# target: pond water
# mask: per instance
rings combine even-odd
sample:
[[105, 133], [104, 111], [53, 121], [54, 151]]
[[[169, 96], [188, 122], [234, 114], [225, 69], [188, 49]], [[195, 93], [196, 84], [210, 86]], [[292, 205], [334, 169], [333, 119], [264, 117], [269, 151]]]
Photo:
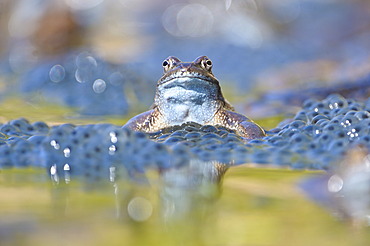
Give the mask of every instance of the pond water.
[[[0, 231], [1, 245], [132, 245], [314, 245], [367, 245], [370, 240], [370, 232], [366, 226], [342, 215], [334, 206], [324, 207], [310, 199], [306, 192], [308, 183], [308, 190], [317, 196], [316, 186], [327, 189], [326, 171], [296, 170], [284, 167], [280, 168], [247, 164], [230, 167], [223, 176], [221, 171], [215, 175], [212, 171], [215, 166], [212, 162], [200, 161], [181, 169], [169, 170], [161, 173], [151, 169], [133, 179], [108, 180], [97, 182], [87, 182], [78, 178], [56, 183], [45, 168], [23, 168], [3, 169], [0, 173]], [[63, 108], [56, 110], [49, 106], [23, 105], [21, 101], [14, 100], [12, 104], [6, 102], [2, 108], [5, 121], [22, 115], [35, 121], [35, 113], [48, 115], [50, 124], [67, 122], [87, 124], [85, 120], [65, 117], [73, 111]], [[101, 120], [119, 124], [122, 119], [106, 119]], [[314, 180], [310, 183], [313, 177], [323, 177], [324, 183]], [[25, 112], [15, 110], [22, 105]], [[97, 124], [97, 119], [86, 120]]]
[[318, 206], [307, 199], [297, 185], [302, 178], [320, 174], [316, 172], [270, 169], [261, 169], [241, 166], [230, 169], [219, 186], [208, 185], [192, 190], [182, 190], [172, 202], [180, 200], [182, 204], [188, 203], [188, 211], [168, 211], [168, 205], [171, 201], [170, 195], [160, 177], [155, 173], [149, 173], [148, 183], [144, 184], [121, 183], [96, 185], [77, 182], [58, 186], [54, 185], [46, 178], [44, 170], [3, 170], [0, 175], [0, 213], [2, 218], [0, 224], [1, 245], [149, 245], [334, 245], [367, 245], [370, 237], [368, 229], [352, 225], [332, 216], [328, 210]]

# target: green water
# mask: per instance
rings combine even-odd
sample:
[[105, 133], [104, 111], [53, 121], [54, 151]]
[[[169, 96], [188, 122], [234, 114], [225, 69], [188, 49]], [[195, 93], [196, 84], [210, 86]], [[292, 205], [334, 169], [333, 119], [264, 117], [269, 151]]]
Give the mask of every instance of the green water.
[[[67, 185], [54, 186], [50, 183], [43, 170], [5, 170], [0, 173], [0, 225], [1, 245], [316, 245], [368, 245], [370, 234], [367, 228], [357, 227], [347, 222], [339, 221], [326, 210], [306, 199], [296, 185], [302, 177], [316, 174], [310, 172], [269, 169], [259, 169], [242, 166], [230, 169], [225, 175], [219, 195], [211, 197], [205, 195], [194, 201], [192, 209], [187, 215], [165, 218], [162, 209], [160, 177], [154, 173], [149, 173], [150, 184], [142, 184], [118, 183], [119, 191], [114, 194], [114, 187], [108, 183], [95, 187], [75, 181]], [[143, 198], [151, 204], [152, 213], [143, 221], [136, 221], [127, 215], [128, 204], [135, 197]]]
[[[337, 218], [327, 209], [321, 207], [309, 200], [299, 188], [297, 184], [304, 178], [323, 173], [282, 169], [257, 168], [245, 165], [229, 168], [220, 184], [205, 184], [187, 189], [174, 189], [165, 185], [161, 175], [154, 171], [147, 172], [147, 182], [136, 183], [120, 181], [116, 183], [92, 184], [73, 180], [68, 184], [53, 184], [44, 170], [28, 169], [0, 170], [0, 245], [218, 245], [238, 246], [243, 245], [356, 245], [370, 245], [370, 229]], [[104, 118], [82, 119], [75, 117], [72, 110], [56, 106], [43, 106], [30, 104], [17, 100], [11, 100], [4, 103], [0, 111], [3, 122], [22, 116], [32, 121], [41, 120], [56, 124], [68, 122], [81, 123], [109, 122], [119, 124], [123, 123], [126, 119]], [[171, 209], [171, 204], [187, 204], [179, 211]], [[178, 195], [168, 197], [169, 187]], [[22, 113], [15, 109], [22, 107]], [[141, 201], [134, 206], [130, 206], [135, 202]]]

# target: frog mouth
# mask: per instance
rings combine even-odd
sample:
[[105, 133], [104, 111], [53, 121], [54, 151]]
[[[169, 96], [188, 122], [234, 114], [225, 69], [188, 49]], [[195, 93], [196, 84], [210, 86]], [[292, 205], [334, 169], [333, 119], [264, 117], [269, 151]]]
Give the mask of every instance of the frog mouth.
[[186, 76], [188, 77], [181, 76], [183, 77], [173, 78], [170, 80], [165, 81], [158, 85], [166, 89], [172, 88], [174, 87], [178, 87], [186, 89], [190, 89], [192, 88], [194, 89], [198, 87], [200, 88], [209, 87], [213, 87], [216, 85], [210, 80], [194, 76]]
[[217, 80], [211, 76], [206, 75], [199, 73], [173, 73], [173, 74], [164, 76], [159, 80], [157, 85], [156, 94], [157, 105], [164, 104], [168, 102], [159, 102], [165, 97], [179, 99], [175, 102], [186, 102], [185, 104], [189, 103], [188, 100], [192, 101], [191, 97], [192, 98], [207, 98], [211, 101], [218, 100], [224, 101], [219, 84]]
[[171, 87], [177, 86], [185, 88], [187, 85], [191, 85], [202, 84], [202, 85], [206, 84], [213, 85], [217, 85], [217, 83], [212, 78], [199, 74], [189, 75], [185, 75], [181, 74], [175, 74], [162, 79], [158, 82], [158, 86], [166, 85], [166, 88]]

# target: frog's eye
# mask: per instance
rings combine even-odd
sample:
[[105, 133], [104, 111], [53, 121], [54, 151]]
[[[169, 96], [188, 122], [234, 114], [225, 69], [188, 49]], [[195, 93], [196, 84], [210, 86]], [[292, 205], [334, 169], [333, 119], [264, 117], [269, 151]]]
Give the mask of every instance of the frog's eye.
[[165, 72], [169, 71], [171, 68], [173, 64], [173, 61], [172, 60], [167, 58], [167, 59], [163, 61], [162, 65]]
[[163, 61], [162, 65], [164, 69], [165, 73], [166, 72], [170, 69], [171, 65], [171, 61], [168, 59], [167, 59]]
[[207, 70], [210, 71], [211, 71], [212, 67], [212, 61], [209, 59], [208, 58], [204, 59], [201, 63], [202, 67]]
[[170, 63], [166, 60], [164, 61], [163, 61], [162, 65], [163, 67], [167, 67], [169, 64]]
[[182, 61], [177, 58], [172, 56], [169, 57], [163, 61], [162, 65], [164, 69], [164, 72], [166, 72], [172, 69], [172, 68]]

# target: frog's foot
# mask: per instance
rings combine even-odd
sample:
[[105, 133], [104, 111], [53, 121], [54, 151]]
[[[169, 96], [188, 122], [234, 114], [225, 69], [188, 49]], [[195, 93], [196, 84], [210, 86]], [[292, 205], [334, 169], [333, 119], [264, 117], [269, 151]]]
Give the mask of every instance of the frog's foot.
[[135, 131], [148, 132], [154, 132], [166, 127], [159, 112], [155, 107], [154, 109], [147, 111], [136, 116], [130, 119], [123, 127], [123, 128], [127, 128]]
[[259, 126], [251, 120], [245, 116], [231, 111], [225, 110], [221, 110], [217, 112], [217, 113], [214, 117], [213, 122], [212, 120], [211, 124], [216, 125], [220, 125], [228, 128], [234, 130], [243, 137], [247, 139], [250, 139], [261, 138], [265, 136], [265, 131]]
[[266, 136], [265, 131], [259, 126], [255, 123], [251, 121], [241, 121], [237, 129], [238, 132], [242, 134], [242, 136], [248, 139], [252, 139], [261, 138], [265, 136]]

